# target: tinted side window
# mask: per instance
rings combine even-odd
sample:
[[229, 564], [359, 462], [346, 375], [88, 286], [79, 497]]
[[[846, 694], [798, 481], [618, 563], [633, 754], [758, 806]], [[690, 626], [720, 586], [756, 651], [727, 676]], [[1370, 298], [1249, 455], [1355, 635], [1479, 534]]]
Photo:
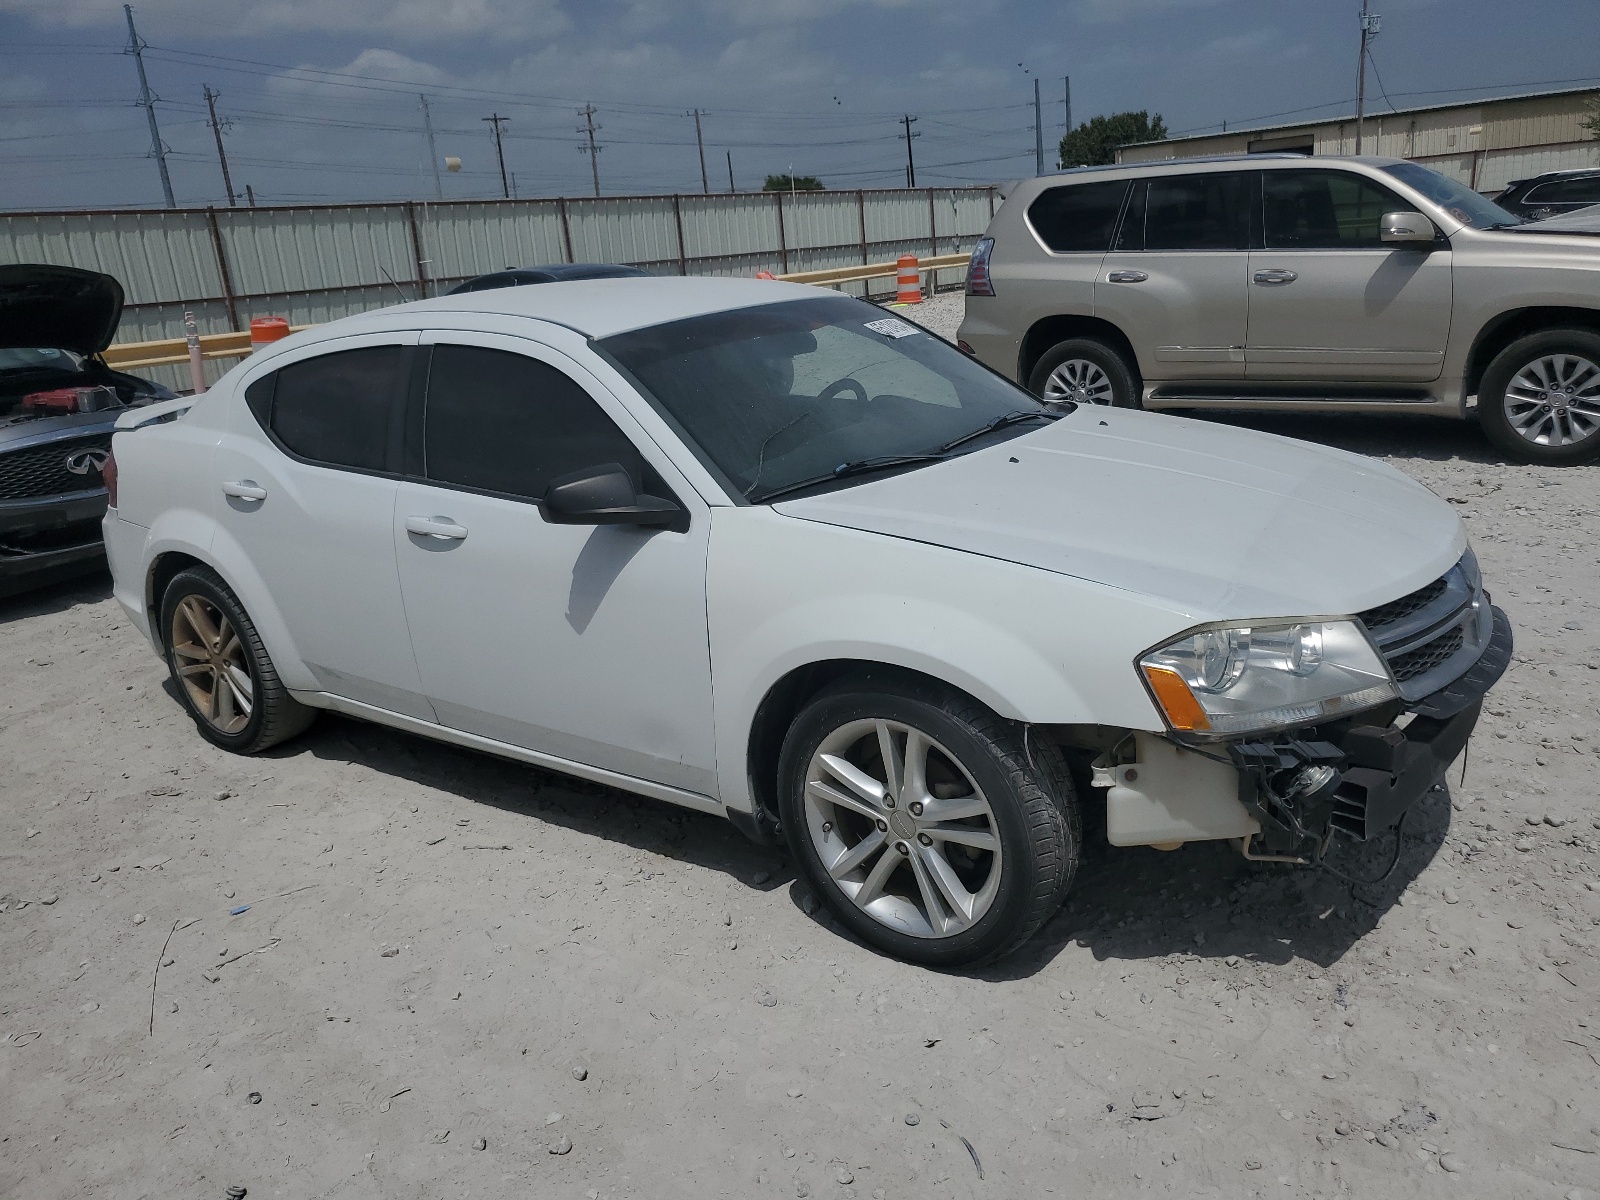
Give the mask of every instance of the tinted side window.
[[1042, 240], [1054, 252], [1092, 251], [1103, 252], [1108, 248], [1121, 204], [1128, 187], [1127, 180], [1110, 182], [1084, 183], [1052, 188], [1038, 196], [1028, 210], [1029, 221]]
[[[402, 347], [382, 346], [335, 352], [286, 366], [276, 373], [276, 382], [271, 391], [271, 431], [286, 448], [300, 457], [324, 464], [378, 471], [386, 468], [390, 435], [401, 394]], [[247, 400], [256, 411], [259, 402], [247, 393]]]
[[1133, 183], [1126, 209], [1113, 249], [1119, 251], [1136, 251], [1144, 249], [1144, 231], [1147, 209], [1148, 181], [1140, 180]]
[[1380, 219], [1384, 212], [1409, 209], [1408, 205], [1392, 193], [1359, 176], [1339, 171], [1264, 171], [1264, 218], [1265, 246], [1275, 249], [1386, 249], [1380, 238]]
[[1255, 176], [1243, 173], [1200, 173], [1152, 179], [1148, 186], [1144, 249], [1151, 250], [1227, 250], [1248, 248], [1250, 204], [1247, 185]]
[[1522, 198], [1529, 203], [1600, 203], [1600, 176], [1555, 181], [1535, 186]]
[[550, 365], [517, 353], [478, 347], [439, 344], [433, 350], [424, 417], [425, 473], [430, 480], [532, 499], [543, 497], [550, 480], [581, 469], [611, 462], [621, 463], [640, 487], [644, 463], [636, 448], [574, 380]]

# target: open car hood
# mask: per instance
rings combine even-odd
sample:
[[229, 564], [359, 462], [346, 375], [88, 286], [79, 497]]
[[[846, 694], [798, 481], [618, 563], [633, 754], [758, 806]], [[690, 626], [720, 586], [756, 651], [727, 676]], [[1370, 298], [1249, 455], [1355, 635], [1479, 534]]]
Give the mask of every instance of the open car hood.
[[[1467, 547], [1463, 523], [1450, 506], [1392, 467], [1325, 447], [1203, 421], [1084, 405], [1051, 426], [943, 463], [774, 505], [784, 515], [942, 546], [1050, 570], [1162, 600], [1197, 620], [1349, 614], [1392, 600], [1441, 577]], [[1031, 613], [1029, 620], [1071, 619], [1069, 614]]]
[[69, 350], [86, 357], [97, 354], [109, 346], [123, 313], [124, 293], [119, 281], [107, 274], [75, 268], [42, 264], [0, 264], [0, 348], [32, 347]]

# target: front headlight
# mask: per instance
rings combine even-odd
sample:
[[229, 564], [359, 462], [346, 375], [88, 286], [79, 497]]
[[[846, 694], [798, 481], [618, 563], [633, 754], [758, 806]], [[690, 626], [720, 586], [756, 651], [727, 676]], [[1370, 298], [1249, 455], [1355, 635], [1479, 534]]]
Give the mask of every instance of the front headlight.
[[1394, 699], [1399, 695], [1389, 671], [1360, 626], [1352, 621], [1307, 622], [1290, 624], [1216, 627], [1189, 634], [1142, 656], [1138, 665], [1156, 702], [1173, 730], [1203, 734], [1234, 735], [1334, 719]]

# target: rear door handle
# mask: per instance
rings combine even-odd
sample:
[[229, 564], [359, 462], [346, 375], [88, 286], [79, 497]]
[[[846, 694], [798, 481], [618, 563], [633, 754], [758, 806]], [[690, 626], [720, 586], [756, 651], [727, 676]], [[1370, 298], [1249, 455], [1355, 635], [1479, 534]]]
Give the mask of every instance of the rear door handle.
[[435, 538], [441, 540], [464, 540], [468, 535], [468, 529], [451, 522], [445, 517], [435, 517], [409, 516], [405, 520], [405, 527], [408, 533]]
[[1253, 278], [1255, 283], [1266, 285], [1281, 285], [1294, 282], [1298, 277], [1297, 273], [1291, 270], [1283, 269], [1268, 269], [1255, 272]]
[[252, 480], [246, 480], [222, 483], [223, 494], [229, 497], [253, 501], [263, 501], [267, 496], [267, 491]]
[[1107, 277], [1109, 282], [1118, 283], [1138, 283], [1147, 281], [1149, 277], [1146, 272], [1134, 270], [1116, 270], [1110, 272]]

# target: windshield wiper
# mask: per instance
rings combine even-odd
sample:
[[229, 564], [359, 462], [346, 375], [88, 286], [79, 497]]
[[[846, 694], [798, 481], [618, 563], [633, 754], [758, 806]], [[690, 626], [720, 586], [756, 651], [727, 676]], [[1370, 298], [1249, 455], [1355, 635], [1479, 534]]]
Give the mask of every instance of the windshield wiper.
[[936, 452], [880, 456], [841, 463], [828, 473], [785, 485], [763, 494], [756, 503], [765, 503], [777, 497], [797, 491], [876, 470], [943, 460], [948, 456], [940, 450]]
[[1065, 415], [1064, 412], [1037, 409], [1035, 410], [1016, 410], [996, 418], [978, 429], [962, 435], [947, 442], [938, 447], [938, 452], [944, 453], [987, 434], [1025, 420], [1038, 419], [1053, 421]]

